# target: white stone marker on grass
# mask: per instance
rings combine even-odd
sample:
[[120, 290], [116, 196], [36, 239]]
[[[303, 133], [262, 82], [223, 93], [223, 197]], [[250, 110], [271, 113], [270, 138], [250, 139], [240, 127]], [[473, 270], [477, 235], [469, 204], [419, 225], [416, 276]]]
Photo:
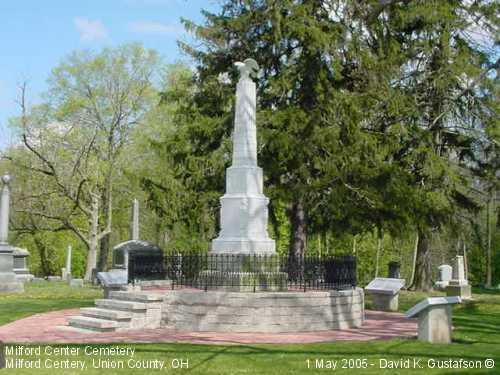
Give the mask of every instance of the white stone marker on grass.
[[464, 299], [472, 299], [471, 287], [465, 277], [464, 258], [463, 256], [456, 256], [454, 261], [452, 279], [449, 284], [446, 288], [446, 292], [447, 296], [458, 296]]
[[450, 281], [452, 278], [452, 268], [449, 264], [444, 264], [438, 267], [439, 271], [439, 279], [435, 284], [436, 288], [439, 289], [443, 290], [448, 286]]
[[71, 280], [71, 276], [72, 272], [71, 268], [72, 258], [72, 246], [68, 245], [67, 251], [66, 262], [66, 267], [62, 268], [62, 279], [67, 281], [70, 282]]
[[405, 279], [381, 278], [375, 278], [365, 287], [365, 291], [372, 295], [374, 308], [375, 310], [386, 311], [398, 311], [399, 292], [405, 285]]
[[418, 316], [418, 339], [425, 342], [446, 344], [451, 343], [452, 331], [452, 314], [451, 305], [454, 304], [461, 303], [461, 298], [457, 296], [452, 296], [450, 297], [431, 297], [425, 299], [414, 306], [406, 312], [406, 317], [410, 318]]

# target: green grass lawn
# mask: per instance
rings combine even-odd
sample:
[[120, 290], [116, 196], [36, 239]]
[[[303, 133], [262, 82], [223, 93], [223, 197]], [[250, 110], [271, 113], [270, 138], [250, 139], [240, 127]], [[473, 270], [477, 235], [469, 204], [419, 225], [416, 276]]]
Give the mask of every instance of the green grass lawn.
[[[500, 374], [500, 292], [474, 290], [474, 301], [454, 307], [454, 342], [450, 345], [437, 345], [421, 343], [414, 339], [364, 342], [346, 342], [300, 345], [233, 345], [148, 344], [118, 345], [122, 347], [135, 349], [134, 357], [93, 357], [82, 354], [86, 345], [71, 345], [80, 349], [77, 356], [50, 357], [42, 354], [41, 359], [42, 369], [28, 370], [1, 370], [1, 374], [122, 374], [177, 373], [182, 372], [196, 374], [306, 374], [311, 373], [373, 374]], [[97, 289], [70, 289], [60, 283], [44, 285], [28, 285], [26, 295], [0, 297], [0, 322], [7, 322], [37, 312], [88, 305], [92, 304], [92, 299], [101, 295]], [[427, 360], [461, 359], [469, 361], [482, 361], [483, 369], [428, 369]], [[80, 360], [86, 363], [86, 371], [43, 368], [45, 359], [54, 360]], [[380, 360], [391, 360], [420, 360], [421, 369], [380, 369]], [[93, 369], [92, 358], [123, 360], [124, 369]], [[165, 365], [164, 370], [138, 370], [128, 366], [138, 361], [163, 360]], [[400, 298], [401, 312], [425, 297], [422, 293], [403, 292]], [[338, 369], [349, 360], [358, 360], [359, 366], [365, 358], [368, 365], [367, 369]], [[323, 360], [323, 364], [338, 362], [336, 370], [315, 368], [316, 360]], [[172, 369], [172, 362], [176, 359], [189, 361], [189, 369]], [[494, 369], [484, 369], [484, 360], [489, 358], [497, 362]], [[94, 348], [105, 348], [111, 345], [90, 345]], [[66, 345], [55, 345], [50, 347], [66, 347]], [[42, 353], [46, 347], [41, 346]]]
[[103, 294], [101, 287], [95, 287], [87, 286], [83, 288], [71, 288], [64, 282], [42, 282], [40, 283], [26, 283], [24, 293], [20, 294], [0, 294], [0, 325], [28, 316], [38, 313], [57, 310], [90, 306], [94, 305], [94, 299], [98, 298], [102, 298]]

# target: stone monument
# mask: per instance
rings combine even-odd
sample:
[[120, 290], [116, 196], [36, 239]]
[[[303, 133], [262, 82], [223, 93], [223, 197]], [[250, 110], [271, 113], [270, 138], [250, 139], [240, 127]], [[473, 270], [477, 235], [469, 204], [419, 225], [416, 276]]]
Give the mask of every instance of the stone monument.
[[416, 305], [406, 312], [406, 317], [410, 318], [418, 316], [418, 339], [425, 342], [446, 344], [451, 343], [452, 329], [452, 314], [451, 305], [454, 304], [461, 303], [460, 297], [456, 296], [450, 297], [435, 297], [427, 298]]
[[9, 224], [10, 198], [10, 176], [7, 174], [1, 177], [3, 186], [1, 191], [0, 204], [0, 292], [23, 292], [24, 286], [22, 282], [16, 278], [16, 274], [14, 272], [14, 260], [13, 256], [14, 248], [8, 244]]
[[62, 269], [62, 279], [67, 281], [70, 282], [72, 277], [71, 262], [72, 264], [72, 246], [68, 245], [67, 251], [66, 262], [66, 267]]
[[389, 278], [374, 278], [364, 289], [372, 296], [373, 306], [374, 310], [385, 311], [397, 311], [399, 304], [399, 293], [405, 284], [405, 279]]
[[250, 77], [257, 73], [259, 68], [257, 63], [252, 59], [247, 59], [243, 62], [235, 63], [240, 73], [240, 78], [237, 85], [236, 96], [235, 121], [234, 126], [232, 164], [226, 171], [226, 194], [220, 199], [221, 205], [220, 213], [221, 221], [221, 230], [218, 238], [212, 240], [211, 254], [262, 254], [271, 255], [275, 254], [275, 241], [270, 238], [267, 231], [269, 199], [263, 195], [263, 171], [257, 164], [256, 108], [256, 85]]
[[458, 296], [465, 300], [472, 298], [471, 287], [465, 277], [464, 260], [463, 256], [456, 255], [454, 263], [452, 274], [452, 278], [449, 282], [449, 284], [446, 289], [447, 296]]
[[452, 268], [449, 264], [444, 264], [438, 267], [439, 273], [439, 280], [435, 283], [435, 287], [438, 289], [443, 290], [448, 286], [450, 281], [452, 278]]

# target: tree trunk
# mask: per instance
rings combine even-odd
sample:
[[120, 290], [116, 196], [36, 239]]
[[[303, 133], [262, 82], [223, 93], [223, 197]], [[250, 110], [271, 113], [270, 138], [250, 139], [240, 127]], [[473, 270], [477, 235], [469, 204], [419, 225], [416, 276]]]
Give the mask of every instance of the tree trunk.
[[[111, 233], [104, 235], [99, 241], [99, 256], [97, 266], [97, 271], [107, 271], [107, 264], [109, 256], [110, 244], [110, 239]], [[103, 213], [103, 217], [108, 221], [109, 221], [111, 206], [110, 208], [111, 196], [111, 192], [110, 188], [109, 183], [107, 183], [103, 192], [102, 195], [101, 201]], [[110, 227], [110, 223], [106, 221], [104, 231]]]
[[87, 262], [85, 275], [84, 277], [85, 281], [91, 281], [92, 277], [92, 270], [96, 267], [97, 257], [99, 222], [99, 206], [98, 197], [93, 194], [92, 198], [89, 239], [89, 247], [87, 255]]
[[379, 262], [380, 254], [382, 246], [382, 238], [379, 234], [377, 241], [376, 261], [375, 270], [375, 278], [379, 277]]
[[486, 210], [487, 210], [486, 214], [486, 218], [487, 246], [487, 261], [486, 284], [486, 288], [491, 288], [492, 286], [492, 258], [491, 243], [492, 239], [490, 221], [490, 210], [491, 194], [487, 201]]
[[47, 249], [45, 245], [42, 240], [41, 241], [37, 234], [36, 231], [33, 236], [33, 239], [37, 248], [40, 258], [40, 264], [42, 272], [42, 276], [46, 276], [53, 275], [50, 263], [48, 259], [47, 253]]
[[418, 247], [419, 239], [419, 235], [417, 230], [415, 241], [413, 254], [412, 269], [411, 276], [409, 284], [410, 286], [413, 285], [415, 275], [416, 263]]
[[288, 257], [289, 259], [289, 263], [292, 267], [291, 271], [292, 273], [292, 277], [296, 277], [300, 272], [300, 268], [296, 267], [301, 264], [304, 256], [306, 243], [306, 225], [305, 214], [302, 203], [299, 201], [292, 204], [290, 211], [291, 231], [291, 237]]
[[410, 289], [418, 291], [432, 291], [432, 286], [430, 248], [429, 232], [419, 230], [418, 235], [419, 241], [418, 239], [416, 258], [414, 279]]

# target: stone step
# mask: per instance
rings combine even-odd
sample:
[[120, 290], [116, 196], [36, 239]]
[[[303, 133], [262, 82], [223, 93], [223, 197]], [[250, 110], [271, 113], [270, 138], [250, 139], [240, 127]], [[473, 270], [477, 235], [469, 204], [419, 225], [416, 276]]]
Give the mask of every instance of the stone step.
[[96, 306], [100, 308], [116, 310], [135, 312], [145, 312], [148, 304], [134, 301], [128, 301], [112, 299], [99, 299], [95, 301]]
[[80, 328], [100, 332], [110, 332], [114, 331], [119, 327], [119, 323], [115, 321], [84, 316], [73, 316], [68, 318], [69, 325], [73, 327]]
[[129, 321], [132, 317], [132, 313], [128, 311], [117, 310], [98, 308], [83, 308], [79, 310], [82, 316], [83, 316], [109, 320], [120, 321]]
[[161, 294], [144, 292], [137, 292], [117, 291], [113, 291], [109, 294], [111, 299], [127, 301], [131, 301], [147, 303], [158, 302], [162, 302], [163, 298]]

